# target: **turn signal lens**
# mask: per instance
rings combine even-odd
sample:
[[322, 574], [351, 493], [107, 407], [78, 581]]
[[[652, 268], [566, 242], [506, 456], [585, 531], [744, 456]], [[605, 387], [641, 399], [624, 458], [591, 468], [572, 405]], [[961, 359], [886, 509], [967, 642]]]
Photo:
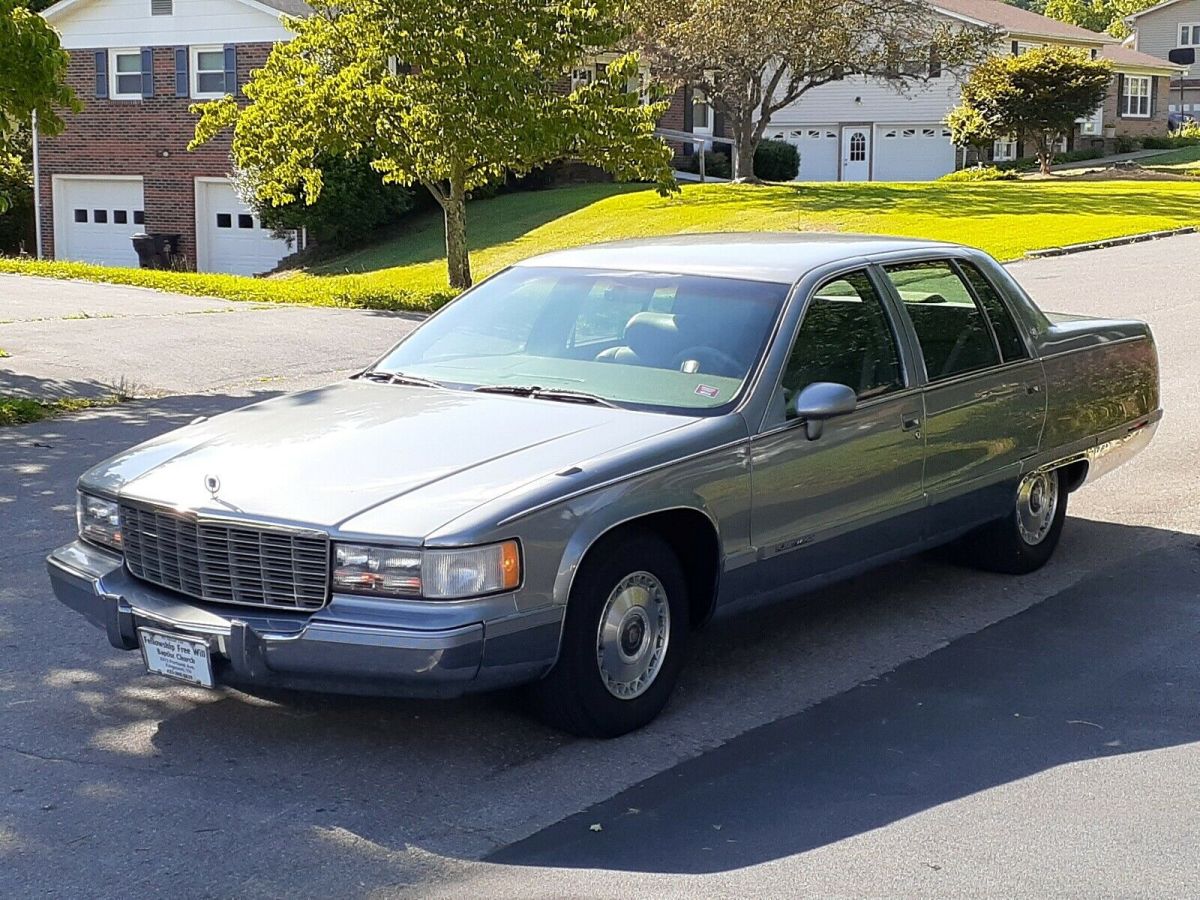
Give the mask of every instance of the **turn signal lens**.
[[84, 493], [79, 493], [77, 507], [77, 524], [80, 537], [119, 550], [122, 546], [122, 538], [119, 521], [119, 505], [115, 502]]
[[497, 544], [463, 549], [426, 550], [422, 571], [423, 596], [432, 599], [459, 599], [515, 589], [519, 586], [521, 578], [519, 547], [515, 540]]

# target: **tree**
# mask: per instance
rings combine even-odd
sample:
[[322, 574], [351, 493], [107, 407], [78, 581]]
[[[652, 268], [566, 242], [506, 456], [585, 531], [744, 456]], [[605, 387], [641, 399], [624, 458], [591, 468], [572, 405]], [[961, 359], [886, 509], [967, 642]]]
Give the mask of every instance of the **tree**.
[[815, 88], [854, 74], [887, 78], [899, 90], [934, 73], [963, 68], [985, 57], [996, 36], [983, 27], [951, 27], [920, 0], [628, 0], [633, 45], [648, 57], [657, 77], [702, 91], [707, 101], [724, 117], [735, 145], [735, 178], [754, 182], [752, 160], [772, 116]]
[[[58, 110], [79, 108], [73, 94], [65, 83], [69, 55], [61, 49], [57, 33], [39, 16], [14, 0], [0, 0], [0, 129], [0, 155], [7, 157], [17, 152], [20, 132], [28, 126], [33, 115], [37, 114], [39, 130], [45, 134], [56, 134], [64, 127]], [[0, 213], [9, 206], [11, 199], [0, 192]]]
[[1084, 52], [1058, 45], [1028, 51], [1018, 56], [993, 56], [977, 67], [963, 85], [960, 105], [947, 119], [955, 144], [967, 145], [1010, 136], [1034, 145], [1042, 174], [1048, 174], [1055, 142], [1073, 129], [1076, 119], [1091, 115], [1104, 101], [1111, 82], [1111, 67], [1106, 60], [1093, 60]]
[[1128, 36], [1132, 31], [1124, 20], [1129, 16], [1154, 5], [1160, 0], [1046, 0], [1044, 12], [1047, 17], [1099, 32], [1106, 32], [1114, 37], [1122, 39]]
[[317, 200], [322, 188], [321, 159], [366, 154], [387, 182], [424, 185], [444, 211], [449, 282], [458, 289], [471, 285], [465, 206], [468, 194], [511, 171], [519, 175], [568, 155], [602, 167], [620, 179], [653, 179], [664, 193], [675, 188], [669, 148], [652, 132], [666, 104], [640, 102], [637, 57], [627, 54], [608, 66], [605, 76], [568, 92], [560, 86], [570, 70], [593, 49], [613, 46], [621, 36], [607, 0], [316, 0], [312, 17], [288, 21], [296, 38], [275, 48], [244, 89], [251, 104], [240, 109], [231, 97], [203, 105], [193, 145], [209, 140], [226, 126], [233, 126], [233, 160], [260, 197], [274, 204]]

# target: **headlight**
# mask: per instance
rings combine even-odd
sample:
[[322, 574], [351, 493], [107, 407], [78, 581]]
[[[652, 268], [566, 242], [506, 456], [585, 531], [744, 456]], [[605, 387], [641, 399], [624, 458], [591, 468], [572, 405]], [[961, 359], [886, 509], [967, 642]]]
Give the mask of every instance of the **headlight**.
[[77, 524], [80, 537], [93, 542], [117, 549], [122, 548], [122, 537], [119, 525], [119, 507], [116, 502], [79, 492], [77, 506]]
[[333, 589], [358, 594], [393, 597], [417, 597], [442, 600], [466, 598], [515, 589], [520, 585], [521, 571], [519, 548], [516, 540], [473, 548], [423, 551], [419, 550], [355, 544], [336, 544]]

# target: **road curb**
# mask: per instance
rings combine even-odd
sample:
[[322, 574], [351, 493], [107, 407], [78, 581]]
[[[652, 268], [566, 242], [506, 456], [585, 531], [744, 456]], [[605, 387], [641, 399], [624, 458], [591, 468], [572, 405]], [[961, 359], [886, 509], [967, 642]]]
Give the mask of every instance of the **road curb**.
[[1195, 225], [1174, 229], [1150, 232], [1092, 242], [1066, 245], [1038, 250], [1028, 251], [1023, 256], [1031, 259], [1053, 257], [1153, 240], [1179, 235], [1195, 233], [1199, 230]]

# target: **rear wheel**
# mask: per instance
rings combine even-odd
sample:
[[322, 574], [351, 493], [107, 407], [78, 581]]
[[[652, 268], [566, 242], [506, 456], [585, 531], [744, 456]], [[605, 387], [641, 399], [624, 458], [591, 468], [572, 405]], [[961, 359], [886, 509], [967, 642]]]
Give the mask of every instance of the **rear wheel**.
[[651, 531], [635, 531], [604, 541], [589, 553], [576, 576], [568, 604], [559, 660], [548, 676], [532, 688], [537, 711], [551, 724], [579, 736], [614, 737], [639, 728], [654, 719], [666, 704], [682, 667], [689, 628], [686, 582], [679, 561], [668, 545]]
[[963, 545], [968, 561], [981, 568], [1011, 574], [1025, 574], [1040, 568], [1050, 559], [1059, 541], [1064, 525], [1068, 497], [1061, 471], [1057, 469], [1042, 469], [1026, 474], [1018, 484], [1013, 509], [1007, 516], [969, 535]]

